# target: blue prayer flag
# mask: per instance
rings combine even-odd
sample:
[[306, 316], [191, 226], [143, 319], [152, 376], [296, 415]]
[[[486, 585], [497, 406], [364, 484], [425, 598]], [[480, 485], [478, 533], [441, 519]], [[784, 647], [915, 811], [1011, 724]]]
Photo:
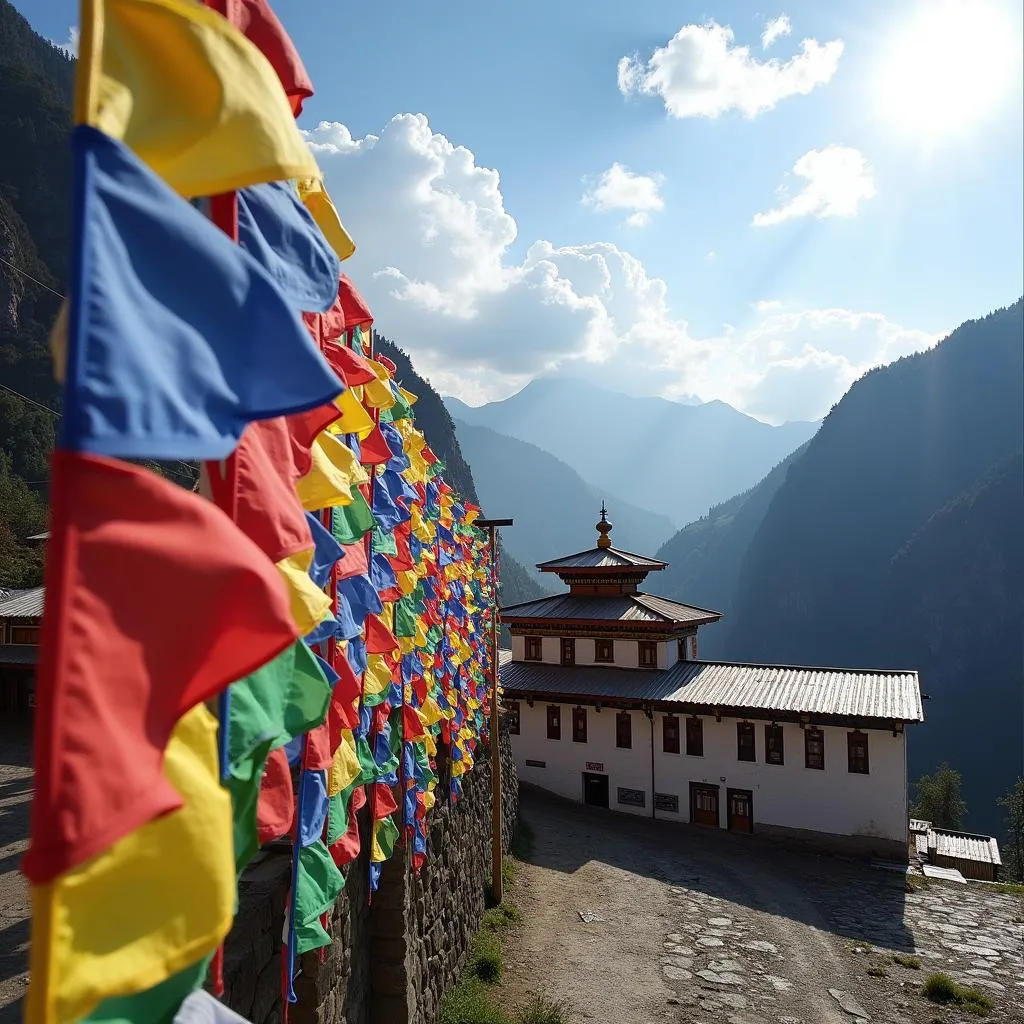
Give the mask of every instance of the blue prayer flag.
[[222, 460], [234, 449], [248, 421], [303, 411], [329, 402], [342, 387], [305, 328], [300, 316], [261, 266], [144, 165], [127, 147], [89, 126], [80, 124], [73, 132], [76, 178], [73, 258], [62, 448], [130, 458]]

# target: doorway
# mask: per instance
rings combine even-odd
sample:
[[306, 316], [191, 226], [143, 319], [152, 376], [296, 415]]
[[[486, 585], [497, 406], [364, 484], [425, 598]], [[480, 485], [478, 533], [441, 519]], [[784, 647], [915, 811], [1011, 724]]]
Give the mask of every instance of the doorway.
[[719, 786], [690, 782], [690, 817], [691, 823], [715, 828], [719, 828]]
[[728, 829], [735, 832], [748, 833], [753, 833], [752, 794], [750, 790], [728, 789], [727, 793], [728, 809]]
[[609, 776], [602, 774], [583, 772], [583, 801], [585, 805], [605, 808], [609, 808]]

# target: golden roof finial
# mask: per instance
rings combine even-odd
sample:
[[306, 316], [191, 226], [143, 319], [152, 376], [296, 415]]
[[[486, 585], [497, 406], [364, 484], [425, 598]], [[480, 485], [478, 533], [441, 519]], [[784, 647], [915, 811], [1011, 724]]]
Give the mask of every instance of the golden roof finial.
[[599, 535], [596, 547], [604, 549], [611, 547], [611, 542], [608, 534], [612, 531], [613, 525], [607, 518], [607, 509], [603, 500], [600, 513], [601, 517], [599, 523], [595, 525]]

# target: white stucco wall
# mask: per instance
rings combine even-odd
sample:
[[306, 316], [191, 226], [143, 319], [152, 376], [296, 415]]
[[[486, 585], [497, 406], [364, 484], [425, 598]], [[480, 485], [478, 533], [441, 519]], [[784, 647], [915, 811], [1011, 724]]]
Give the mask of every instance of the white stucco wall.
[[[628, 668], [639, 668], [639, 649], [637, 640], [613, 640], [613, 661], [609, 667]], [[596, 640], [588, 638], [575, 638], [575, 665], [586, 666], [595, 664]], [[561, 637], [541, 637], [542, 645], [542, 663], [561, 665]], [[677, 640], [657, 643], [658, 669], [666, 669], [676, 662]], [[516, 661], [524, 661], [526, 650], [526, 636], [512, 636], [512, 658]], [[610, 663], [599, 663], [606, 666]]]
[[[784, 723], [784, 765], [765, 764], [765, 721], [754, 721], [756, 762], [737, 761], [737, 719], [704, 717], [704, 756], [685, 755], [685, 716], [680, 716], [680, 754], [667, 754], [662, 751], [662, 713], [655, 713], [654, 748], [655, 792], [679, 796], [679, 814], [658, 810], [657, 817], [689, 821], [689, 782], [700, 782], [719, 786], [720, 828], [727, 825], [727, 788], [751, 790], [755, 832], [759, 823], [847, 836], [873, 836], [902, 842], [906, 839], [907, 811], [905, 736], [885, 730], [869, 730], [869, 775], [848, 773], [847, 728], [824, 726], [825, 770], [804, 768], [804, 734], [796, 724]], [[588, 762], [602, 763], [609, 778], [609, 804], [612, 809], [651, 815], [651, 756], [650, 725], [642, 712], [632, 711], [632, 750], [615, 747], [615, 710], [606, 707], [599, 713], [588, 707], [588, 742], [583, 744], [572, 741], [572, 705], [561, 705], [561, 741], [546, 739], [546, 703], [538, 699], [532, 709], [520, 701], [520, 735], [511, 737], [520, 778], [571, 799], [582, 800], [582, 775]], [[618, 786], [645, 791], [645, 806], [639, 809], [616, 804]], [[545, 761], [544, 769], [527, 765], [526, 760]]]

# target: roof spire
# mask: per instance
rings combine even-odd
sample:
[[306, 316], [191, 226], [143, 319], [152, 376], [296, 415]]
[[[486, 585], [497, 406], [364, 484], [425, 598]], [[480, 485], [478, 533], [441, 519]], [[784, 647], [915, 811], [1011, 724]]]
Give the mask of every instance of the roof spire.
[[611, 547], [611, 542], [608, 534], [612, 531], [613, 525], [607, 518], [607, 509], [603, 500], [600, 512], [601, 517], [599, 523], [595, 525], [599, 535], [596, 547], [604, 549]]

